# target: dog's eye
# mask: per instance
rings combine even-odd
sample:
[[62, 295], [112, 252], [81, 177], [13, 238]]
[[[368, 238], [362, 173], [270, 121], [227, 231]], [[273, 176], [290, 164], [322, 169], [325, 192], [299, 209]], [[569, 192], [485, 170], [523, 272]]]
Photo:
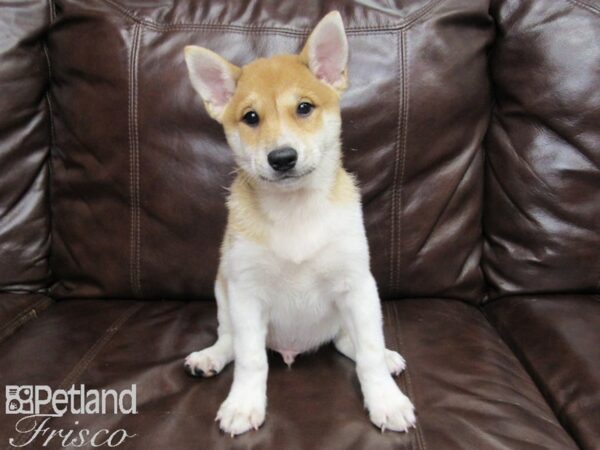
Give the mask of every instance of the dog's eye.
[[297, 107], [297, 114], [301, 116], [306, 116], [310, 114], [314, 108], [314, 105], [310, 103], [306, 102], [301, 102]]
[[259, 122], [259, 118], [258, 114], [254, 111], [249, 111], [243, 115], [242, 120], [245, 123], [250, 126], [254, 126], [258, 124]]

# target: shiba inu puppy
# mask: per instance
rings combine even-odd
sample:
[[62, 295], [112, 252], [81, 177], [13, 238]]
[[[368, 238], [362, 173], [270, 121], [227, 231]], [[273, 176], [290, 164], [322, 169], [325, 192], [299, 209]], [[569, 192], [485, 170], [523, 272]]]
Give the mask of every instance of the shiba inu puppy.
[[262, 426], [266, 413], [267, 348], [278, 351], [289, 366], [298, 354], [310, 351], [331, 340], [340, 352], [355, 361], [358, 378], [371, 421], [383, 430], [406, 431], [415, 425], [414, 407], [391, 377], [404, 369], [405, 363], [399, 353], [385, 349], [381, 308], [375, 281], [370, 271], [368, 246], [364, 228], [359, 192], [353, 178], [342, 168], [340, 97], [347, 86], [348, 44], [339, 12], [331, 12], [315, 27], [300, 55], [279, 55], [238, 67], [207, 49], [191, 46], [185, 47], [185, 59], [192, 85], [202, 99], [210, 116], [222, 124], [239, 169], [227, 203], [229, 213], [215, 290], [218, 309], [218, 339], [212, 346], [190, 354], [184, 364], [189, 374], [206, 377], [215, 375], [235, 359], [234, 379], [230, 392], [217, 413], [220, 428], [233, 436]]

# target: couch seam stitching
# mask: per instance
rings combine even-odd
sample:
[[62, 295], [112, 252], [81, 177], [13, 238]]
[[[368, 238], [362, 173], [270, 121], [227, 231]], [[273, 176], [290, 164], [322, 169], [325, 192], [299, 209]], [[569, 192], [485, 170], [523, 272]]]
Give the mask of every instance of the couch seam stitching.
[[399, 223], [398, 231], [396, 235], [396, 246], [398, 253], [398, 257], [396, 275], [396, 283], [395, 287], [398, 292], [399, 288], [399, 275], [403, 261], [403, 254], [402, 250], [404, 218], [403, 210], [404, 206], [404, 189], [407, 143], [408, 113], [408, 98], [409, 94], [408, 85], [408, 77], [407, 38], [406, 31], [401, 31], [402, 43], [402, 80], [403, 84], [402, 101], [402, 119], [401, 149], [400, 180], [398, 200]]
[[63, 379], [59, 385], [59, 388], [74, 383], [96, 357], [102, 349], [119, 330], [129, 318], [141, 309], [144, 305], [141, 303], [136, 303], [128, 308], [105, 330], [103, 334], [88, 350], [80, 360], [73, 368]]
[[[46, 61], [47, 65], [48, 73], [48, 82], [45, 95], [48, 107], [50, 127], [50, 148], [55, 144], [56, 138], [55, 128], [53, 116], [53, 110], [50, 93], [50, 89], [52, 78], [52, 74], [51, 63], [48, 51], [46, 40], [44, 40], [42, 47]], [[49, 24], [52, 25], [54, 21], [55, 17], [54, 18], [53, 0], [48, 0], [49, 14]]]
[[137, 128], [137, 56], [139, 41], [140, 25], [137, 23], [134, 27], [129, 59], [128, 102], [129, 161], [130, 205], [130, 259], [129, 263], [130, 281], [130, 288], [134, 296], [139, 297], [141, 293], [139, 261], [139, 236], [140, 232], [139, 225], [139, 210], [138, 200], [139, 196], [138, 165], [137, 141], [138, 137]]
[[[55, 20], [55, 9], [53, 0], [48, 0], [48, 25], [42, 43], [42, 49], [47, 65], [47, 83], [45, 89], [45, 98], [47, 106], [49, 125], [49, 143], [42, 170], [46, 169], [46, 197], [45, 205], [48, 214], [47, 219], [48, 230], [45, 238], [50, 241], [50, 246], [53, 237], [51, 232], [52, 224], [52, 206], [50, 202], [50, 191], [52, 180], [52, 159], [53, 149], [56, 145], [56, 130], [54, 118], [54, 110], [51, 93], [53, 76], [52, 73], [52, 67], [48, 49], [48, 41], [50, 30]], [[52, 268], [49, 259], [49, 255], [46, 255], [47, 259], [46, 282], [43, 290], [46, 294], [50, 289], [48, 282], [52, 274]]]
[[389, 273], [389, 293], [393, 295], [395, 282], [396, 254], [395, 242], [396, 224], [396, 190], [399, 167], [399, 156], [401, 121], [401, 93], [402, 89], [401, 84], [401, 38], [399, 32], [396, 35], [396, 53], [397, 63], [396, 74], [397, 106], [396, 110], [397, 112], [396, 129], [394, 147], [394, 157], [393, 174], [391, 194], [390, 242]]
[[0, 343], [9, 336], [21, 326], [28, 322], [30, 320], [37, 317], [38, 313], [46, 309], [49, 305], [53, 303], [52, 299], [48, 297], [43, 297], [35, 302], [32, 306], [21, 311], [15, 316], [0, 326]]
[[[142, 303], [136, 303], [128, 308], [119, 316], [111, 324], [86, 352], [67, 374], [58, 385], [57, 389], [65, 389], [69, 384], [73, 384], [89, 366], [89, 365], [128, 319], [141, 309], [143, 305]], [[26, 435], [20, 435], [12, 446], [17, 446], [22, 443], [21, 441], [26, 438]], [[46, 414], [50, 406], [49, 405], [41, 411], [41, 414]], [[49, 417], [49, 423], [55, 417]]]
[[[251, 33], [276, 34], [287, 35], [304, 36], [309, 34], [310, 29], [306, 29], [256, 26], [227, 24], [215, 22], [196, 23], [160, 23], [147, 18], [138, 16], [135, 12], [128, 9], [113, 0], [101, 0], [106, 4], [116, 10], [124, 16], [141, 25], [152, 29], [157, 32], [172, 31], [180, 31], [204, 29], [209, 30], [235, 32], [244, 34]], [[346, 33], [352, 35], [373, 32], [381, 32], [386, 33], [392, 31], [397, 31], [408, 28], [428, 13], [436, 6], [444, 2], [446, 0], [430, 0], [425, 5], [413, 13], [407, 16], [401, 21], [385, 26], [363, 27], [350, 27], [346, 28]]]
[[397, 49], [398, 69], [398, 113], [395, 148], [394, 178], [392, 188], [391, 248], [390, 261], [390, 294], [399, 291], [401, 265], [403, 260], [402, 255], [403, 215], [403, 191], [405, 168], [407, 135], [408, 97], [407, 40], [407, 33], [403, 30], [398, 35]]
[[135, 90], [134, 114], [135, 138], [136, 168], [136, 207], [137, 221], [136, 252], [137, 294], [142, 297], [141, 274], [141, 219], [140, 182], [140, 157], [139, 134], [138, 101], [138, 96], [139, 86], [138, 82], [140, 41], [143, 33], [143, 28], [139, 28], [137, 40], [137, 46], [135, 62], [135, 82], [134, 80]]
[[129, 54], [128, 81], [128, 136], [129, 158], [129, 183], [130, 215], [130, 237], [129, 248], [130, 252], [129, 259], [129, 267], [130, 289], [133, 294], [134, 291], [134, 284], [133, 255], [134, 229], [133, 224], [134, 220], [133, 211], [133, 154], [132, 143], [133, 139], [131, 113], [132, 96], [131, 81], [133, 42], [135, 38], [135, 33], [132, 42], [132, 47]]

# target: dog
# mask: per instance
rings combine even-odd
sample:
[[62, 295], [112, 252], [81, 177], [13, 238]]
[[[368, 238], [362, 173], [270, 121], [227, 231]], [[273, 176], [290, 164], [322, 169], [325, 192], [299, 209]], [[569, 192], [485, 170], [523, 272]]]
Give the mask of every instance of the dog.
[[338, 351], [354, 361], [365, 404], [372, 422], [382, 430], [408, 431], [416, 422], [413, 404], [398, 387], [392, 376], [405, 370], [405, 360], [396, 352], [385, 348], [381, 308], [376, 283], [370, 271], [369, 251], [364, 227], [360, 196], [355, 180], [342, 166], [340, 97], [347, 87], [348, 43], [340, 14], [336, 10], [326, 15], [313, 30], [299, 55], [284, 54], [257, 60], [239, 68], [210, 50], [188, 45], [184, 53], [191, 84], [202, 100], [209, 115], [221, 124], [237, 165], [237, 173], [227, 201], [228, 217], [215, 289], [218, 312], [218, 339], [214, 345], [190, 354], [184, 362], [185, 371], [196, 376], [209, 377], [217, 374], [229, 363], [235, 360], [234, 378], [229, 394], [218, 410], [217, 417], [221, 430], [233, 436], [258, 428], [264, 423], [266, 411], [267, 348], [279, 352], [290, 367], [298, 354], [311, 351], [332, 340]]

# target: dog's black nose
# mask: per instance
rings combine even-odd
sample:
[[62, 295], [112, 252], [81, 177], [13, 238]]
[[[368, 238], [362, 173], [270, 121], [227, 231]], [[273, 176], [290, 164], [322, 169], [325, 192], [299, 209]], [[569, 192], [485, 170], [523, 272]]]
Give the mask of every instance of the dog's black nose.
[[287, 147], [274, 150], [269, 153], [267, 157], [270, 165], [274, 170], [282, 172], [292, 169], [295, 165], [298, 157], [297, 151], [291, 147]]

